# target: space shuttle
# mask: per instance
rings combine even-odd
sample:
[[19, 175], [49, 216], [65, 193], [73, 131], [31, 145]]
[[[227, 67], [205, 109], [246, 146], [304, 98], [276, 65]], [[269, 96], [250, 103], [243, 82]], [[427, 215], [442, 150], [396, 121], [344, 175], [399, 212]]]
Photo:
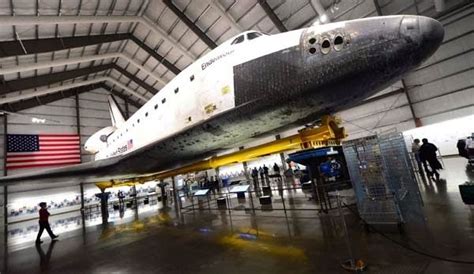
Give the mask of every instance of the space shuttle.
[[10, 183], [29, 180], [74, 178], [82, 182], [104, 180], [134, 178], [174, 169], [214, 155], [224, 149], [233, 148], [236, 144], [267, 134], [310, 123], [319, 119], [323, 115], [330, 114], [349, 108], [399, 80], [408, 72], [418, 66], [435, 52], [443, 40], [444, 32], [442, 25], [436, 20], [424, 16], [401, 15], [368, 18], [318, 25], [273, 35], [269, 35], [256, 31], [247, 31], [230, 39], [200, 58], [181, 72], [126, 121], [114, 100], [109, 100], [112, 125], [97, 132], [88, 139], [83, 148], [94, 155], [94, 161], [81, 164], [1, 178], [0, 183]]

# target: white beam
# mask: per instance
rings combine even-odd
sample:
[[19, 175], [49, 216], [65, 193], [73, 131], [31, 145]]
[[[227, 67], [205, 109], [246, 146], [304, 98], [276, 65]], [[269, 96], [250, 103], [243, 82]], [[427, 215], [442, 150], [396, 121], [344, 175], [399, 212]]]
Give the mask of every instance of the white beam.
[[110, 77], [99, 77], [93, 79], [72, 83], [50, 88], [46, 88], [29, 93], [19, 95], [0, 99], [0, 104], [5, 104], [19, 101], [54, 93], [64, 90], [92, 84], [94, 84], [106, 81], [110, 82], [115, 85], [123, 89], [127, 92], [136, 97], [146, 102], [151, 98], [145, 97], [126, 86], [115, 79]]
[[331, 21], [325, 9], [321, 3], [320, 0], [311, 0], [310, 3], [314, 10], [318, 13], [320, 22], [323, 23], [327, 23]]
[[219, 15], [221, 17], [226, 18], [229, 22], [232, 28], [233, 29], [238, 33], [240, 33], [244, 31], [244, 30], [230, 14], [228, 14], [225, 8], [221, 5], [219, 1], [211, 0], [207, 0], [207, 1], [214, 9]]
[[61, 59], [39, 63], [23, 64], [18, 65], [4, 68], [0, 68], [0, 75], [4, 75], [8, 74], [41, 69], [53, 67], [69, 65], [74, 64], [87, 62], [98, 61], [106, 59], [117, 58], [122, 58], [136, 67], [141, 71], [145, 72], [151, 77], [158, 81], [164, 85], [168, 84], [150, 69], [142, 65], [129, 55], [125, 53], [106, 53], [104, 54], [97, 55], [91, 56], [85, 56], [73, 58], [65, 59]]
[[18, 26], [33, 25], [56, 24], [90, 24], [113, 23], [139, 23], [175, 47], [184, 55], [193, 60], [197, 59], [197, 56], [192, 53], [178, 42], [175, 38], [170, 35], [160, 27], [152, 22], [148, 17], [144, 16], [52, 16], [46, 15], [36, 16], [18, 15], [16, 16], [0, 16], [0, 26], [11, 26], [13, 25]]

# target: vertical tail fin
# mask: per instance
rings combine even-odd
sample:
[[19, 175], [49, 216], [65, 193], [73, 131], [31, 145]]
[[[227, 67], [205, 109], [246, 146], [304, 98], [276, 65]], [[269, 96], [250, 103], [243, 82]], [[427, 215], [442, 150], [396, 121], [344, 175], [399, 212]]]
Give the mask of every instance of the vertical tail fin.
[[124, 115], [122, 111], [118, 105], [115, 99], [111, 94], [108, 98], [109, 110], [112, 122], [112, 125], [117, 128], [124, 124], [126, 120], [125, 121]]

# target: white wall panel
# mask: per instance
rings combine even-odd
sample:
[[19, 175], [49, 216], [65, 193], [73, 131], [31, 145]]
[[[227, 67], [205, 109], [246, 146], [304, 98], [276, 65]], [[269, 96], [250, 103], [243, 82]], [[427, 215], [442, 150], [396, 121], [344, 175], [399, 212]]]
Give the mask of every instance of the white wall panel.
[[474, 23], [474, 15], [472, 14], [468, 15], [470, 11], [471, 13], [472, 11], [472, 7], [468, 13], [466, 9], [466, 12], [461, 16], [455, 16], [459, 19], [449, 20], [443, 20], [442, 23], [444, 23], [445, 31], [445, 36], [444, 40], [448, 40], [472, 30], [472, 26]]
[[347, 139], [348, 140], [350, 140], [359, 138], [373, 135], [376, 133], [381, 134], [379, 133], [390, 132], [402, 132], [411, 129], [415, 127], [415, 125], [414, 121], [410, 120], [411, 121], [406, 121], [380, 127], [376, 129], [369, 131], [358, 128], [359, 129], [354, 129], [351, 134], [350, 133]]
[[[445, 121], [458, 118], [469, 116], [474, 114], [474, 106], [469, 106], [462, 108], [453, 110], [449, 112], [441, 113], [421, 118], [421, 120], [424, 125], [428, 125], [440, 122], [441, 121]], [[472, 128], [472, 125], [465, 125], [468, 127]]]
[[397, 82], [390, 86], [378, 92], [370, 97], [364, 100], [367, 100], [373, 98], [378, 97], [382, 95], [386, 94], [401, 88], [403, 87], [403, 85], [401, 81], [397, 81]]
[[[468, 107], [466, 106], [474, 105], [474, 87], [469, 89], [439, 97], [420, 103], [414, 104], [414, 108], [417, 109], [417, 115], [421, 117], [429, 116], [434, 114], [448, 111], [453, 109], [453, 105], [457, 108]], [[422, 107], [417, 106], [422, 104]]]
[[338, 113], [341, 118], [345, 120], [352, 120], [357, 119], [379, 113], [387, 111], [408, 104], [408, 101], [405, 93], [400, 93], [378, 100], [374, 102], [361, 105]]
[[408, 92], [414, 104], [413, 106], [416, 116], [421, 119], [423, 125], [427, 125], [459, 117], [463, 115], [469, 115], [474, 114], [471, 107], [474, 99], [474, 53], [473, 49], [474, 41], [474, 7], [471, 7], [461, 12], [444, 18], [440, 21], [443, 23], [445, 30], [445, 42], [431, 58], [417, 70], [406, 77], [405, 82], [408, 88]]
[[[22, 115], [8, 115], [8, 134], [29, 134], [52, 133], [60, 134], [63, 133], [73, 134], [77, 133], [76, 102], [75, 97], [70, 97], [44, 105], [17, 112]], [[79, 101], [80, 124], [81, 138], [81, 145], [93, 134], [104, 127], [111, 125], [107, 101], [109, 92], [103, 89], [99, 89], [90, 92], [79, 94]], [[92, 156], [85, 152], [81, 146], [81, 152], [82, 161], [85, 162], [92, 160]], [[33, 117], [48, 119], [45, 124], [35, 124], [30, 120]], [[13, 170], [9, 171], [9, 175], [35, 171], [32, 169], [27, 169], [23, 170]], [[123, 100], [116, 97], [119, 106], [125, 111], [125, 105]], [[1, 167], [3, 170], [3, 145], [0, 149], [0, 155]], [[129, 105], [129, 111], [130, 115], [137, 111], [135, 107]], [[0, 135], [0, 143], [4, 145], [4, 140], [3, 135]], [[3, 125], [0, 126], [2, 130], [1, 134], [3, 134]]]
[[409, 74], [405, 79], [408, 86], [422, 85], [453, 74], [457, 72], [460, 72], [474, 67], [474, 52], [470, 52], [445, 61], [437, 65], [430, 66], [426, 68], [418, 70]]
[[438, 51], [432, 56], [424, 63], [421, 68], [425, 67], [434, 63], [439, 62], [445, 59], [453, 56], [457, 54], [465, 52], [472, 49], [472, 43], [474, 43], [474, 33], [470, 33], [466, 34], [463, 34], [454, 40], [449, 41], [441, 45]]
[[474, 86], [474, 69], [472, 70], [466, 71], [446, 78], [434, 81], [424, 85], [414, 87], [409, 90], [412, 102], [416, 102], [423, 101], [428, 99], [464, 89]]
[[346, 128], [350, 135], [355, 129], [360, 130], [361, 128], [366, 129], [371, 131], [384, 126], [389, 125], [395, 124], [399, 122], [411, 120], [412, 118], [410, 111], [409, 106], [401, 106], [403, 107], [396, 108], [389, 111], [379, 113], [361, 118], [360, 119], [346, 120], [343, 124]]

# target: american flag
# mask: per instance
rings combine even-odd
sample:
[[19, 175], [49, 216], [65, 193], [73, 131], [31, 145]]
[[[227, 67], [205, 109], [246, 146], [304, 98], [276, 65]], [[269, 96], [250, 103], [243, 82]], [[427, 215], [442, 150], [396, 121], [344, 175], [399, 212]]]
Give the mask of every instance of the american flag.
[[7, 169], [15, 169], [41, 167], [64, 165], [76, 164], [81, 162], [80, 157], [80, 140], [78, 135], [72, 134], [41, 134], [37, 135], [21, 134], [7, 134]]

